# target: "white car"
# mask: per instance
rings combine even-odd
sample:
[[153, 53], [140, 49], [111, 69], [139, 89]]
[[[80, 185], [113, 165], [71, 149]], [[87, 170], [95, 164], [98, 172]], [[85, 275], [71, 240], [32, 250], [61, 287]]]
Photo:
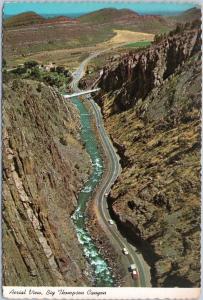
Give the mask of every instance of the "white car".
[[136, 268], [135, 270], [133, 270], [131, 274], [133, 279], [136, 280], [138, 279], [139, 275], [138, 271], [137, 270]]
[[108, 198], [108, 193], [107, 192], [104, 194], [106, 198], [107, 196]]
[[114, 223], [112, 219], [109, 219], [108, 221], [110, 225], [113, 225]]
[[128, 255], [130, 253], [128, 251], [124, 246], [123, 250], [122, 250], [125, 255]]

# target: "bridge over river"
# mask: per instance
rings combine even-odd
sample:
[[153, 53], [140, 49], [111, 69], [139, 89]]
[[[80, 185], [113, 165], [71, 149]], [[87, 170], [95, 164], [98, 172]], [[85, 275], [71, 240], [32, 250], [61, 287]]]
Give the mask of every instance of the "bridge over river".
[[100, 88], [95, 88], [97, 89], [88, 90], [84, 91], [86, 90], [83, 91], [71, 94], [67, 95], [69, 94], [65, 94], [64, 97], [65, 98], [70, 98], [83, 95], [88, 94], [92, 94], [90, 93], [96, 92], [100, 90]]

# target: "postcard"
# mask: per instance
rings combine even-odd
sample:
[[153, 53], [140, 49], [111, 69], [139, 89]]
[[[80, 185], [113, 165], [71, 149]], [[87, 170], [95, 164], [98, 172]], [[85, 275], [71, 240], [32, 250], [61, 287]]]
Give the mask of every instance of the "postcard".
[[201, 208], [201, 85], [202, 75], [201, 6], [199, 1], [159, 1], [155, 2], [99, 1], [42, 1], [5, 1], [2, 6], [2, 116], [3, 120], [2, 137], [3, 150], [2, 195], [2, 290], [4, 299], [199, 299], [201, 278], [200, 272]]

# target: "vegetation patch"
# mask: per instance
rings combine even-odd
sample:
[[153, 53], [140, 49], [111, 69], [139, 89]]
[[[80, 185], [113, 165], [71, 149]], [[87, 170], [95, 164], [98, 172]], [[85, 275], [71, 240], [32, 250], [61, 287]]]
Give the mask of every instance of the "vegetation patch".
[[[68, 84], [71, 80], [72, 78], [71, 74], [68, 69], [62, 66], [58, 66], [52, 65], [46, 66], [38, 64], [38, 62], [34, 61], [28, 61], [23, 64], [18, 66], [10, 71], [10, 72], [6, 70], [6, 68], [3, 69], [4, 81], [12, 78], [17, 76], [18, 77], [22, 79], [31, 79], [36, 80], [40, 82], [43, 82], [51, 86], [56, 87], [62, 92], [62, 91], [66, 90]], [[40, 86], [38, 86], [38, 91], [40, 91]], [[4, 64], [6, 65], [6, 61]]]
[[151, 45], [151, 41], [140, 41], [138, 42], [130, 43], [124, 46], [128, 48], [134, 47], [132, 48], [136, 47], [135, 48], [143, 47], [147, 47]]

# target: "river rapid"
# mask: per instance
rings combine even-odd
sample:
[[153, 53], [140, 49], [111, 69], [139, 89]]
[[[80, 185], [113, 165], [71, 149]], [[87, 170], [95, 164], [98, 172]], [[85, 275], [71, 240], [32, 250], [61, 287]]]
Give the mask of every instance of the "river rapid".
[[92, 172], [88, 180], [83, 188], [80, 192], [78, 198], [78, 206], [72, 217], [75, 225], [78, 239], [80, 243], [83, 247], [84, 253], [86, 257], [92, 268], [93, 275], [94, 281], [94, 285], [98, 287], [110, 287], [114, 286], [114, 280], [109, 267], [106, 261], [102, 257], [99, 252], [99, 249], [95, 245], [89, 233], [86, 228], [86, 208], [88, 200], [90, 199], [95, 188], [100, 181], [101, 180], [104, 169], [103, 161], [100, 152], [98, 148], [98, 142], [92, 127], [89, 111], [88, 111], [83, 102], [82, 102], [76, 97], [71, 99], [72, 103], [76, 106], [80, 114], [81, 130], [81, 138], [85, 145], [86, 150], [91, 158], [92, 164]]

